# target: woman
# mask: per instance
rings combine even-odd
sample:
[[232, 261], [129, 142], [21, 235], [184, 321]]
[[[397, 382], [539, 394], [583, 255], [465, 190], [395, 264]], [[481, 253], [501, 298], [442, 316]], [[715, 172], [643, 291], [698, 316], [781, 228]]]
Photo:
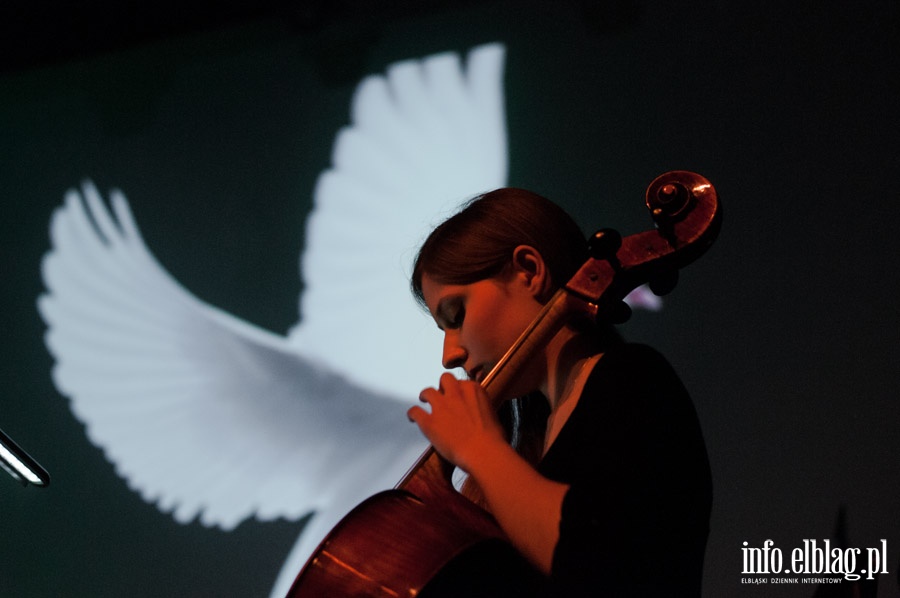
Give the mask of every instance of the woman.
[[[711, 501], [711, 480], [705, 446], [691, 399], [667, 362], [650, 347], [623, 343], [609, 327], [581, 330], [566, 326], [530, 361], [506, 396], [488, 397], [480, 383], [551, 297], [588, 258], [587, 243], [577, 224], [559, 207], [534, 193], [518, 189], [500, 189], [477, 198], [434, 230], [418, 253], [412, 279], [412, 290], [444, 333], [443, 366], [465, 369], [468, 381], [444, 373], [437, 388], [424, 389], [419, 399], [430, 407], [411, 407], [409, 415], [441, 455], [467, 473], [527, 567], [508, 569], [484, 565], [470, 576], [505, 575], [513, 596], [523, 592], [559, 596], [699, 596]], [[517, 422], [539, 419], [538, 450], [528, 451], [527, 430], [505, 431], [500, 415], [515, 397], [529, 397]], [[517, 451], [506, 439], [525, 435]], [[464, 575], [481, 557], [455, 571]], [[491, 585], [481, 578], [472, 587]]]

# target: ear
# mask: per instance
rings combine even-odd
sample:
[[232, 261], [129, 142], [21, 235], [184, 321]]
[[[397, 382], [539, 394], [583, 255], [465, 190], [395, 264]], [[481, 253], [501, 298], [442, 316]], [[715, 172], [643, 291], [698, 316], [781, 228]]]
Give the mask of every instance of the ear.
[[545, 300], [545, 296], [550, 287], [550, 275], [542, 255], [533, 247], [528, 245], [520, 245], [515, 248], [513, 252], [512, 267], [514, 275], [521, 280], [532, 295], [542, 304]]

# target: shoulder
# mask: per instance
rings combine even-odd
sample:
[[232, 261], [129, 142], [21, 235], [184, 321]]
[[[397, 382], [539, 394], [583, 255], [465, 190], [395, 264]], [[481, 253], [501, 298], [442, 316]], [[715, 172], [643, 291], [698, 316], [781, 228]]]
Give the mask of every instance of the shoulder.
[[623, 343], [608, 350], [597, 363], [587, 381], [576, 409], [581, 408], [577, 416], [589, 421], [585, 424], [601, 429], [616, 437], [624, 433], [626, 429], [634, 436], [634, 428], [658, 435], [669, 435], [668, 429], [674, 424], [688, 424], [680, 430], [685, 433], [694, 433], [696, 415], [690, 395], [675, 370], [661, 353], [648, 345], [632, 343]]
[[629, 342], [621, 342], [611, 347], [604, 353], [603, 360], [610, 361], [622, 361], [626, 362], [635, 361], [641, 361], [667, 363], [665, 357], [658, 351], [654, 348], [646, 344]]
[[596, 382], [598, 378], [603, 378], [607, 384], [617, 380], [634, 384], [645, 384], [654, 382], [677, 382], [678, 378], [674, 370], [666, 358], [654, 348], [644, 344], [623, 342], [608, 349], [597, 363], [591, 375], [591, 380]]

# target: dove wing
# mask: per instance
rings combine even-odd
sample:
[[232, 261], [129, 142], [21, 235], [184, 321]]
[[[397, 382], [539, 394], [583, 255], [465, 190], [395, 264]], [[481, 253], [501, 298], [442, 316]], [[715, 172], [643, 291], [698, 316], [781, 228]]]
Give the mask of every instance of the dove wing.
[[300, 300], [300, 321], [289, 336], [298, 347], [309, 347], [341, 373], [365, 387], [413, 401], [423, 387], [435, 384], [440, 374], [441, 336], [429, 317], [416, 305], [409, 291], [409, 275], [416, 250], [428, 231], [467, 198], [505, 185], [507, 174], [506, 128], [502, 85], [504, 46], [491, 43], [471, 50], [465, 68], [459, 54], [447, 53], [391, 65], [384, 76], [371, 76], [360, 82], [352, 103], [350, 125], [339, 131], [333, 150], [332, 167], [320, 176], [314, 194], [314, 205], [307, 222], [306, 245], [300, 264], [305, 287]]
[[385, 475], [396, 480], [425, 446], [420, 434], [406, 420], [402, 404], [357, 386], [313, 359], [300, 354], [278, 336], [244, 322], [198, 300], [165, 271], [146, 248], [122, 193], [112, 192], [113, 216], [92, 184], [85, 183], [82, 194], [72, 189], [51, 220], [52, 248], [41, 265], [47, 292], [38, 299], [39, 310], [47, 325], [46, 343], [55, 360], [53, 379], [60, 392], [70, 398], [73, 412], [85, 425], [88, 436], [103, 451], [132, 489], [183, 523], [196, 519], [228, 530], [249, 516], [297, 518], [328, 504], [351, 488], [384, 485]]

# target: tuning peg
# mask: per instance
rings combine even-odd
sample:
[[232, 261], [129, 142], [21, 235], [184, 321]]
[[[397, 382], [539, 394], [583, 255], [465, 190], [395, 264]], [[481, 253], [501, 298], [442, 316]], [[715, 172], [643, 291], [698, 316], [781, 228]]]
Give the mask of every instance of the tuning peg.
[[653, 293], [658, 296], [663, 296], [671, 292], [677, 284], [679, 276], [679, 271], [675, 269], [663, 271], [655, 275], [648, 281], [648, 285]]
[[590, 254], [594, 259], [610, 260], [614, 259], [622, 243], [622, 238], [620, 233], [613, 229], [602, 229], [597, 232], [589, 239], [588, 244]]
[[632, 314], [632, 309], [628, 304], [623, 301], [619, 301], [612, 309], [609, 315], [609, 322], [615, 325], [622, 324], [628, 321]]

